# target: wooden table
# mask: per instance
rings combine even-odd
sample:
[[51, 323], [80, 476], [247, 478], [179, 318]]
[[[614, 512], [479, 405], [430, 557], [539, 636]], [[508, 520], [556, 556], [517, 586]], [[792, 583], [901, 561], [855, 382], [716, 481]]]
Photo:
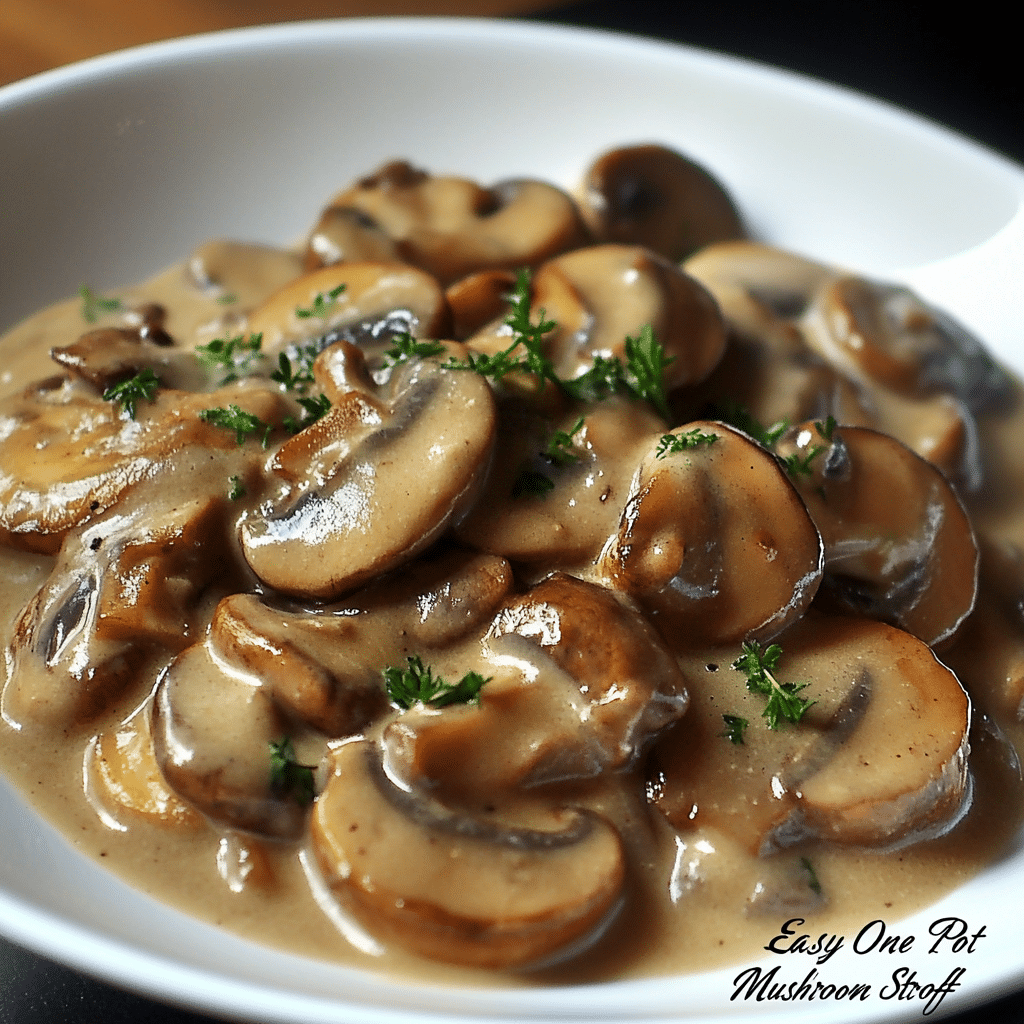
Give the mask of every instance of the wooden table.
[[333, 17], [399, 15], [454, 15], [499, 16], [528, 13], [552, 5], [541, 0], [0, 0], [0, 85], [94, 55], [144, 43], [198, 33], [259, 24]]

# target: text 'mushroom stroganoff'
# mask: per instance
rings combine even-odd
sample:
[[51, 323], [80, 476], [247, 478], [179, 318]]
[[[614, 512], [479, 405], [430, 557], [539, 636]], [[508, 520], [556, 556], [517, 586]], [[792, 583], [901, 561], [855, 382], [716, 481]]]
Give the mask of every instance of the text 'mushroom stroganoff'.
[[7, 334], [0, 425], [0, 538], [5, 578], [2, 758], [7, 772], [78, 845], [156, 895], [257, 939], [323, 957], [446, 978], [582, 979], [701, 968], [751, 955], [780, 920], [799, 915], [822, 924], [905, 913], [949, 890], [995, 857], [1018, 823], [1022, 789], [1015, 745], [1024, 706], [1024, 475], [1010, 456], [1022, 430], [1020, 389], [959, 324], [908, 292], [751, 241], [729, 196], [707, 171], [663, 146], [617, 148], [594, 161], [575, 194], [525, 178], [485, 186], [392, 161], [336, 196], [298, 248], [213, 241], [152, 281], [101, 296], [87, 289]]

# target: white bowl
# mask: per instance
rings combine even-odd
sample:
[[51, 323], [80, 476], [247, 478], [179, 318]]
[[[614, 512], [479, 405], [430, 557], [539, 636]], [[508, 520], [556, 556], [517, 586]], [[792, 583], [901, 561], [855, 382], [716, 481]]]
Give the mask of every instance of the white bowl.
[[[591, 157], [615, 144], [658, 140], [682, 149], [715, 170], [736, 196], [756, 234], [780, 245], [881, 276], [911, 279], [982, 333], [1006, 361], [1024, 370], [1024, 290], [999, 283], [1020, 278], [1024, 170], [946, 131], [850, 93], [743, 62], [638, 39], [534, 25], [467, 20], [390, 19], [316, 23], [225, 33], [136, 49], [36, 77], [0, 91], [0, 328], [87, 283], [97, 289], [141, 279], [214, 236], [290, 243], [310, 226], [325, 198], [354, 176], [393, 156], [487, 181], [522, 173], [571, 184]], [[332, 1022], [528, 1021], [823, 1020], [871, 1021], [918, 1018], [924, 1004], [881, 996], [894, 968], [917, 969], [921, 982], [939, 982], [958, 967], [966, 968], [942, 1012], [1024, 985], [1024, 916], [1017, 909], [1024, 854], [1021, 849], [951, 896], [892, 930], [918, 936], [914, 950], [897, 958], [845, 952], [820, 970], [830, 983], [871, 982], [873, 995], [864, 1001], [731, 1002], [736, 968], [697, 976], [526, 991], [447, 990], [389, 980], [261, 949], [150, 901], [82, 857], [1, 783], [4, 854], [0, 861], [0, 929], [13, 940], [123, 986], [206, 1011], [257, 1021]], [[931, 921], [956, 916], [987, 930], [975, 953], [926, 953]], [[808, 958], [784, 972], [800, 981], [815, 964]]]

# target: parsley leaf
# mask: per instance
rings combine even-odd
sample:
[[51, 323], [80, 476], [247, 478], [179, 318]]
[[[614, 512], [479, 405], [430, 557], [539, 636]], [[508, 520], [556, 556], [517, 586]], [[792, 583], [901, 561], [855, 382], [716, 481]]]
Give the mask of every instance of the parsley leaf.
[[656, 451], [656, 458], [663, 458], [670, 454], [712, 445], [718, 440], [718, 435], [703, 432], [697, 427], [676, 435], [671, 433], [663, 435], [659, 441]]
[[102, 313], [121, 311], [124, 307], [120, 299], [115, 297], [107, 298], [98, 295], [86, 286], [82, 285], [79, 290], [79, 295], [82, 301], [81, 314], [86, 323], [95, 323]]
[[285, 418], [283, 424], [290, 433], [296, 434], [321, 418], [331, 409], [331, 403], [326, 395], [321, 394], [314, 397], [301, 397], [297, 399], [304, 411], [302, 419], [297, 421], [291, 416]]
[[800, 862], [808, 877], [808, 886], [816, 895], [821, 896], [823, 892], [822, 886], [811, 861], [806, 857], [801, 857]]
[[234, 403], [225, 408], [221, 407], [205, 409], [199, 413], [200, 419], [216, 426], [235, 431], [237, 444], [241, 447], [250, 435], [263, 432], [261, 443], [266, 448], [273, 425], [266, 423], [253, 414], [242, 409]]
[[555, 465], [565, 466], [579, 461], [579, 457], [573, 449], [573, 438], [584, 426], [584, 417], [580, 416], [568, 431], [555, 430], [541, 454], [547, 461]]
[[197, 358], [202, 364], [212, 368], [220, 367], [229, 371], [221, 381], [221, 385], [237, 380], [240, 374], [250, 373], [256, 360], [264, 358], [261, 348], [263, 337], [262, 333], [254, 333], [246, 337], [241, 335], [228, 339], [215, 339], [206, 345], [197, 345], [194, 351]]
[[723, 719], [726, 727], [724, 732], [719, 735], [728, 739], [735, 745], [744, 745], [744, 732], [749, 724], [748, 720], [736, 715], [728, 714], [723, 714]]
[[772, 644], [763, 649], [758, 641], [745, 641], [742, 646], [742, 654], [731, 666], [747, 675], [747, 690], [765, 695], [769, 700], [762, 714], [771, 729], [778, 729], [782, 719], [794, 723], [799, 722], [804, 714], [815, 702], [798, 696], [809, 684], [780, 683], [776, 677], [777, 667], [783, 652], [779, 644]]
[[239, 475], [233, 475], [229, 477], [230, 488], [228, 496], [231, 501], [238, 500], [246, 495], [246, 489]]
[[523, 469], [512, 486], [511, 497], [515, 499], [531, 496], [543, 496], [554, 489], [555, 485], [553, 480], [539, 471], [528, 469]]
[[541, 310], [539, 323], [535, 324], [530, 320], [530, 272], [522, 268], [518, 273], [515, 291], [508, 298], [512, 308], [504, 323], [511, 329], [513, 340], [507, 348], [494, 354], [470, 352], [466, 360], [458, 360], [453, 356], [446, 365], [453, 369], [468, 369], [497, 381], [512, 371], [521, 370], [534, 374], [540, 381], [549, 380], [561, 386], [552, 363], [543, 353], [544, 337], [557, 327], [557, 323], [545, 319], [545, 311]]
[[625, 340], [626, 368], [630, 377], [629, 386], [637, 396], [649, 402], [664, 419], [668, 420], [672, 418], [668, 403], [664, 375], [664, 369], [674, 361], [674, 357], [667, 358], [664, 353], [664, 348], [657, 340], [650, 324], [642, 326], [639, 337], [635, 339], [627, 336]]
[[131, 419], [135, 419], [137, 402], [142, 399], [153, 401], [155, 394], [160, 382], [152, 368], [147, 367], [131, 378], [108, 388], [102, 393], [102, 398], [107, 401], [118, 402]]
[[292, 363], [288, 355], [283, 351], [278, 354], [278, 368], [270, 374], [271, 379], [283, 385], [286, 390], [303, 391], [315, 380], [312, 369], [319, 351], [315, 345], [309, 345], [294, 350], [296, 355], [296, 365], [294, 369]]
[[437, 341], [419, 341], [407, 332], [401, 332], [393, 337], [391, 347], [384, 351], [384, 366], [393, 366], [403, 361], [414, 358], [420, 358], [438, 355], [444, 352], [444, 346]]
[[388, 697], [396, 707], [406, 710], [419, 703], [438, 708], [457, 703], [479, 702], [479, 692], [488, 680], [475, 672], [469, 672], [453, 685], [434, 675], [432, 669], [424, 665], [419, 655], [407, 656], [408, 668], [388, 667], [383, 672]]
[[345, 290], [346, 285], [341, 283], [326, 293], [317, 293], [308, 308], [296, 308], [295, 315], [301, 319], [318, 318], [325, 319], [336, 304], [338, 299]]
[[280, 740], [270, 742], [270, 787], [272, 792], [279, 797], [291, 798], [304, 805], [312, 804], [315, 796], [314, 779], [314, 767], [303, 765], [299, 763], [290, 737], [285, 736]]
[[750, 414], [749, 410], [737, 402], [728, 402], [714, 410], [713, 417], [718, 419], [744, 432], [764, 447], [771, 448], [788, 428], [789, 420], [780, 420], [768, 427], [764, 426]]

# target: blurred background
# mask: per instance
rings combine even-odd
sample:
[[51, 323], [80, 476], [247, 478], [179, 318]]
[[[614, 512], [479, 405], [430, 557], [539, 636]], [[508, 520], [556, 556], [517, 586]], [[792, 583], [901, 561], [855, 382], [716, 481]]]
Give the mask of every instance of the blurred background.
[[997, 7], [992, 0], [956, 5], [886, 0], [784, 0], [771, 4], [760, 0], [610, 0], [554, 4], [533, 0], [99, 0], [0, 0], [0, 85], [86, 57], [160, 39], [256, 24], [334, 17], [422, 15], [524, 17], [640, 33], [748, 57], [840, 83], [909, 108], [956, 129], [1024, 162], [1024, 77], [1009, 5]]
[[[249, 25], [332, 17], [424, 15], [514, 17], [636, 33], [746, 57], [844, 85], [910, 109], [1024, 163], [1024, 82], [1016, 32], [1004, 22], [1009, 16], [988, 0], [938, 9], [935, 3], [828, 0], [731, 0], [728, 4], [710, 0], [590, 0], [555, 4], [532, 0], [157, 0], [0, 0], [0, 86], [77, 60], [147, 42]], [[72, 1021], [78, 1024], [203, 1024], [198, 1015], [159, 1005], [77, 975], [0, 939], [0, 1024], [47, 1024]], [[1024, 1019], [1024, 993], [958, 1015], [952, 1024], [1020, 1024]]]

